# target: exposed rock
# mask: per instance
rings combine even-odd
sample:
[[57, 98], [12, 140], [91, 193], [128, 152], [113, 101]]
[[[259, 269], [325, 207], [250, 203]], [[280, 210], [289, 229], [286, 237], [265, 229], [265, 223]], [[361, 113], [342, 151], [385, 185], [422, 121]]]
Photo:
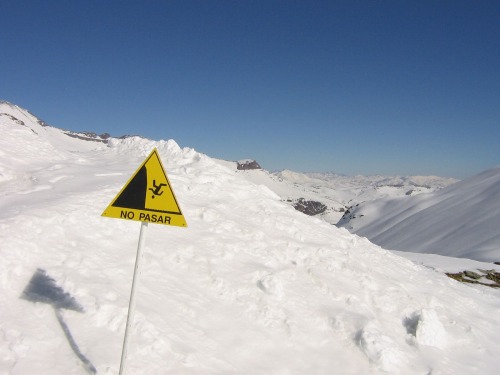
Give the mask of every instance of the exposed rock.
[[108, 143], [108, 139], [103, 139], [95, 133], [91, 132], [73, 133], [75, 132], [65, 132], [66, 135], [70, 137], [80, 139], [82, 140], [95, 142]]
[[124, 135], [117, 138], [120, 139], [125, 139], [135, 137], [143, 138], [142, 136], [138, 135]]
[[[346, 223], [356, 218], [357, 217], [355, 214], [355, 208], [359, 206], [359, 203], [353, 206], [346, 206], [345, 209], [340, 210], [340, 212], [344, 212], [341, 218], [337, 224], [337, 226], [342, 223]], [[364, 216], [365, 215], [360, 215], [360, 217]]]
[[454, 273], [446, 273], [446, 275], [460, 282], [473, 284], [477, 284], [487, 286], [494, 288], [500, 288], [500, 273], [495, 270], [484, 270], [480, 269], [479, 271], [483, 274], [482, 275], [476, 272], [466, 270], [462, 272]]
[[242, 160], [237, 162], [237, 169], [240, 170], [249, 170], [262, 169], [260, 165], [254, 160]]
[[299, 198], [296, 203], [293, 204], [293, 207], [297, 210], [310, 216], [312, 216], [325, 212], [327, 208], [327, 206], [320, 202], [309, 200], [307, 201], [303, 198]]
[[472, 271], [466, 271], [468, 270], [464, 271], [464, 275], [467, 277], [471, 278], [472, 279], [477, 279], [475, 280], [482, 278], [480, 277], [482, 276], [477, 273]]
[[20, 125], [22, 125], [26, 126], [24, 122], [9, 114], [5, 113], [0, 113], [0, 116], [5, 116], [10, 118], [11, 120]]

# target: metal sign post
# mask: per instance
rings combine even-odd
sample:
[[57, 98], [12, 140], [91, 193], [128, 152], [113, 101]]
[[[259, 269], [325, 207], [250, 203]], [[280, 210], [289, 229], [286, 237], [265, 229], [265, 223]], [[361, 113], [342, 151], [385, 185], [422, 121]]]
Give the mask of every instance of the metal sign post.
[[140, 266], [142, 255], [142, 251], [144, 246], [145, 240], [145, 234], [148, 223], [146, 222], [142, 222], [140, 232], [135, 265], [131, 290], [128, 312], [126, 327], [123, 343], [121, 359], [120, 366], [119, 375], [125, 374], [125, 369], [129, 338], [129, 331], [133, 321], [134, 312], [135, 304], [136, 286], [136, 282], [137, 278], [140, 273]]

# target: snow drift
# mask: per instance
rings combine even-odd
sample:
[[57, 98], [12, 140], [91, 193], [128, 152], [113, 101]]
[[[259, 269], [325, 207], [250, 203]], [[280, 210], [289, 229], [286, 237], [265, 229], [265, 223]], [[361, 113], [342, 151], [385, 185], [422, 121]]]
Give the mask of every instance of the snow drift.
[[[82, 374], [86, 371], [63, 335], [50, 305], [20, 298], [35, 271], [42, 268], [56, 284], [82, 306], [84, 312], [61, 310], [81, 353], [94, 364], [98, 374], [117, 374], [118, 370], [139, 229], [138, 222], [104, 218], [99, 215], [154, 146], [158, 150], [189, 226], [184, 228], [149, 225], [142, 270], [137, 291], [137, 303], [127, 367], [129, 374], [379, 374], [444, 374], [495, 373], [500, 364], [497, 332], [500, 301], [493, 290], [468, 287], [380, 248], [365, 239], [295, 211], [265, 186], [250, 183], [232, 170], [191, 149], [179, 147], [174, 141], [153, 141], [140, 138], [110, 139], [108, 145], [71, 138], [56, 128], [38, 128], [35, 121], [21, 126], [6, 116], [0, 117], [1, 146], [0, 233], [0, 287], [3, 298], [0, 304], [0, 372], [7, 374]], [[2, 104], [0, 112], [11, 111]]]

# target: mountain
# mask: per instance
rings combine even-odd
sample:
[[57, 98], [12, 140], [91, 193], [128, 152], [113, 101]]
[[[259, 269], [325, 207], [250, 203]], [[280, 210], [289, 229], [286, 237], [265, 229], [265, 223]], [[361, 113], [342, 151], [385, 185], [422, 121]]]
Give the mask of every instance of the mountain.
[[378, 199], [411, 196], [435, 191], [455, 183], [457, 179], [432, 176], [346, 176], [330, 173], [300, 173], [287, 170], [272, 172], [259, 168], [245, 168], [241, 166], [252, 162], [259, 166], [256, 161], [233, 162], [218, 160], [220, 164], [237, 171], [250, 182], [266, 186], [281, 197], [284, 202], [309, 215], [318, 217], [331, 224], [336, 224], [348, 208], [359, 203]]
[[382, 199], [357, 205], [345, 213], [337, 226], [347, 228], [352, 232], [368, 238], [373, 242], [387, 249], [461, 257], [490, 262], [500, 261], [500, 199], [500, 166], [499, 166], [433, 193], [402, 199]]
[[122, 139], [108, 138], [106, 143], [71, 137], [63, 130], [43, 125], [16, 106], [0, 104], [0, 147], [0, 294], [0, 374], [49, 374], [118, 373], [140, 225], [134, 221], [104, 218], [101, 214], [153, 148], [157, 149], [189, 227], [183, 228], [149, 224], [147, 230], [127, 360], [127, 373], [134, 374], [349, 374], [493, 374], [500, 364], [497, 333], [500, 298], [498, 290], [477, 285], [468, 286], [446, 277], [443, 273], [401, 257], [325, 221], [299, 213], [266, 186], [249, 182], [242, 173], [190, 148], [180, 148], [173, 140], [155, 141], [137, 137]]

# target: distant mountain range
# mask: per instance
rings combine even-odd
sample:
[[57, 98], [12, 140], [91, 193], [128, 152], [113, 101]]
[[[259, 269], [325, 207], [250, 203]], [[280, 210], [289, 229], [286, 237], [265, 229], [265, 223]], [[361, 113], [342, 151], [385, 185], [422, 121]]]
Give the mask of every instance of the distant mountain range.
[[[213, 159], [218, 163], [232, 170], [254, 184], [266, 186], [285, 202], [302, 212], [366, 237], [382, 247], [395, 250], [457, 256], [486, 261], [500, 261], [500, 201], [500, 168], [492, 169], [464, 181], [434, 176], [349, 176], [332, 173], [301, 173], [288, 170], [270, 173], [253, 160], [228, 161]], [[30, 129], [32, 135], [39, 135], [32, 140], [40, 145], [33, 149], [19, 148], [19, 155], [26, 153], [39, 155], [48, 154], [57, 159], [65, 144], [71, 149], [71, 139], [89, 141], [89, 149], [94, 142], [107, 143], [114, 138], [107, 134], [98, 135], [91, 132], [74, 132], [52, 127], [23, 108], [5, 101], [0, 101], [0, 115], [17, 125]], [[14, 156], [10, 165], [0, 165], [0, 182], [9, 178], [11, 168], [16, 169]], [[66, 137], [63, 142], [58, 142], [56, 150], [49, 143], [40, 140]]]
[[264, 185], [279, 195], [282, 199], [299, 210], [312, 216], [317, 216], [332, 224], [336, 224], [350, 207], [362, 202], [385, 198], [391, 198], [411, 196], [435, 191], [459, 181], [452, 178], [430, 176], [364, 176], [360, 175], [352, 176], [341, 175], [333, 173], [302, 173], [286, 170], [275, 172], [270, 172], [259, 167], [257, 162], [244, 161], [244, 165], [254, 165], [254, 168], [242, 168], [243, 162], [231, 162], [218, 160], [220, 163], [241, 173], [246, 179], [254, 183]]

